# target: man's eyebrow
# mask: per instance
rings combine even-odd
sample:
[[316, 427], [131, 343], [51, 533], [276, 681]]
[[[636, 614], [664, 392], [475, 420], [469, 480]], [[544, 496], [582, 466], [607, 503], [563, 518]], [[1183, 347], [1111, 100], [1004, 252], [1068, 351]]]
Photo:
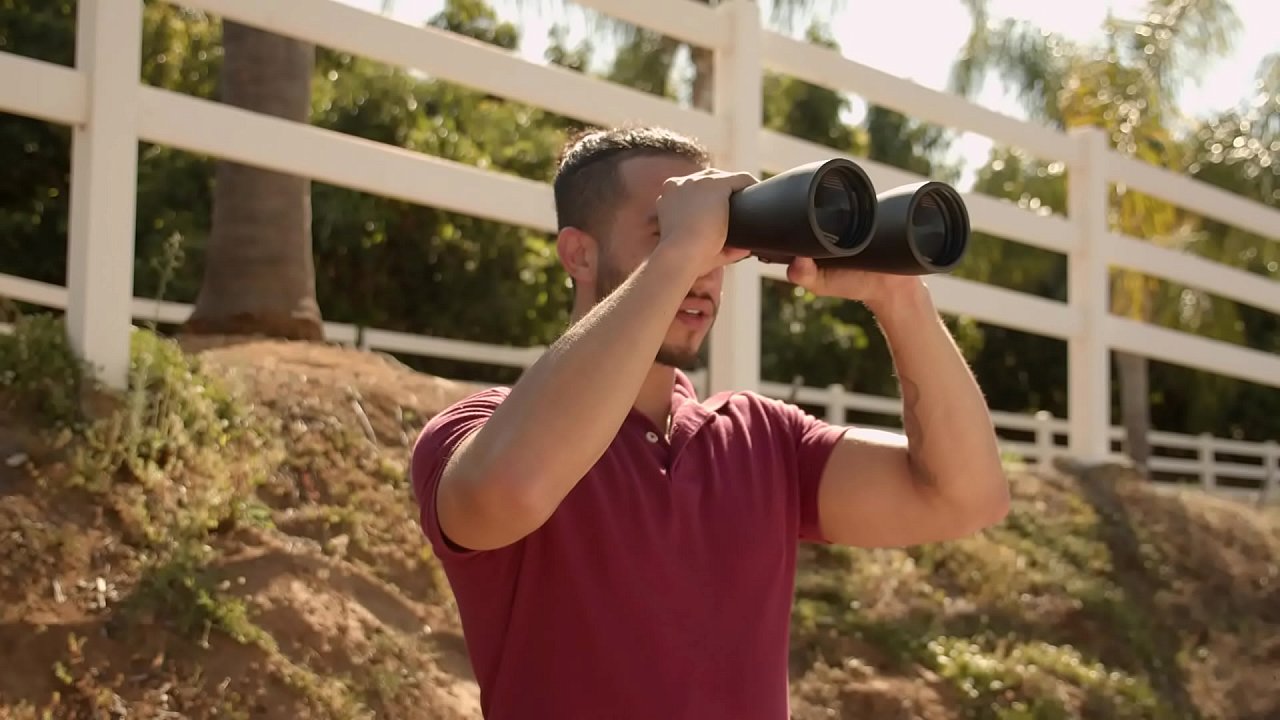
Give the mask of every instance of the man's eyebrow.
[[645, 221], [646, 226], [656, 226], [658, 223], [658, 215], [656, 210], [646, 216]]

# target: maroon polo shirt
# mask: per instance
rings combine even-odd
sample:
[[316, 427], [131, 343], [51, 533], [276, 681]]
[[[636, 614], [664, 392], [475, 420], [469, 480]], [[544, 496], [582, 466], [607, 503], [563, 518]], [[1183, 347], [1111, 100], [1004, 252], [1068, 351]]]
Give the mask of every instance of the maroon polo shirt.
[[782, 720], [789, 716], [788, 649], [797, 544], [799, 540], [823, 541], [818, 527], [817, 488], [827, 457], [843, 431], [782, 402], [750, 392], [723, 393], [699, 403], [686, 376], [678, 372], [672, 398], [673, 420], [670, 442], [647, 418], [632, 410], [609, 448], [542, 527], [517, 543], [491, 552], [460, 551], [442, 536], [435, 511], [435, 488], [448, 455], [467, 434], [481, 427], [508, 389], [487, 389], [458, 402], [430, 420], [415, 444], [411, 470], [423, 530], [442, 564], [455, 595], [486, 719], [509, 719]]

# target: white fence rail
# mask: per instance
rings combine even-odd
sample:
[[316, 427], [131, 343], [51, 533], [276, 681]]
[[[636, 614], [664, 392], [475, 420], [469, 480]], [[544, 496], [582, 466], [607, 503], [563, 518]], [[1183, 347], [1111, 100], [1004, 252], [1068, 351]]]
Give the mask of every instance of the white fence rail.
[[[760, 127], [761, 84], [766, 69], [789, 74], [943, 126], [974, 132], [1068, 166], [1069, 200], [1066, 217], [1033, 211], [1005, 200], [972, 192], [965, 194], [975, 229], [1068, 256], [1070, 300], [1065, 303], [952, 277], [929, 279], [941, 311], [1068, 341], [1069, 420], [1053, 420], [1053, 436], [1065, 433], [1071, 454], [1097, 460], [1112, 455], [1108, 351], [1121, 350], [1275, 387], [1280, 386], [1280, 358], [1260, 351], [1109, 315], [1107, 271], [1112, 266], [1128, 267], [1280, 314], [1280, 282], [1113, 233], [1106, 222], [1108, 189], [1115, 182], [1269, 238], [1280, 241], [1280, 212], [1108, 150], [1100, 130], [1086, 129], [1067, 134], [1012, 118], [764, 29], [756, 6], [747, 0], [727, 0], [714, 8], [688, 0], [584, 0], [588, 7], [711, 49], [715, 54], [715, 108], [708, 112], [567, 70], [528, 63], [512, 53], [439, 30], [410, 26], [330, 0], [185, 0], [182, 4], [250, 25], [417, 71], [595, 124], [660, 123], [699, 136], [728, 168], [775, 172], [838, 152]], [[312, 178], [322, 182], [545, 231], [554, 230], [550, 186], [139, 84], [142, 0], [81, 0], [75, 69], [0, 52], [0, 110], [73, 126], [68, 290], [0, 274], [0, 295], [67, 310], [72, 341], [109, 384], [123, 384], [130, 318], [154, 314], [155, 303], [131, 298], [137, 142], [151, 142]], [[712, 333], [709, 389], [769, 387], [759, 378], [761, 282], [781, 278], [781, 268], [749, 261], [730, 269], [722, 315]], [[524, 366], [537, 356], [538, 349], [490, 347], [369, 329], [361, 337], [370, 348]], [[899, 169], [858, 159], [879, 188], [920, 179]], [[1204, 458], [1194, 461], [1158, 460], [1167, 469], [1197, 467], [1203, 477], [1225, 477], [1231, 467]], [[161, 304], [162, 320], [179, 323], [186, 316], [186, 305]], [[355, 342], [354, 327], [328, 324], [331, 340]], [[1274, 446], [1257, 444], [1248, 450], [1275, 468]], [[1058, 452], [1056, 443], [1023, 447], [1031, 457]], [[1268, 471], [1236, 468], [1248, 480]]]
[[[1280, 444], [1273, 440], [1261, 443], [1219, 438], [1208, 434], [1192, 435], [1156, 431], [1148, 436], [1155, 452], [1148, 465], [1153, 478], [1187, 484], [1189, 479], [1201, 490], [1259, 504], [1280, 501]], [[328, 342], [357, 346], [366, 350], [525, 369], [538, 360], [545, 347], [513, 347], [360, 327], [351, 324], [325, 323], [325, 332]], [[839, 384], [821, 388], [762, 381], [757, 389], [764, 394], [820, 410], [820, 414], [833, 423], [853, 422], [852, 414], [896, 418], [899, 422], [891, 424], [858, 421], [859, 426], [889, 430], [900, 429], [900, 399], [849, 392]], [[1045, 411], [1029, 414], [992, 411], [993, 424], [1001, 436], [1001, 450], [1031, 464], [1046, 463], [1070, 450], [1058, 440], [1068, 435], [1068, 422]], [[160, 324], [181, 324], [192, 311], [188, 304], [134, 298], [131, 308], [135, 320]], [[66, 308], [67, 292], [63, 287], [26, 280], [13, 299], [59, 309]], [[1112, 426], [1108, 434], [1109, 445], [1124, 445], [1124, 428]], [[707, 374], [704, 370], [691, 373], [691, 378], [702, 393], [707, 389]], [[1219, 455], [1247, 458], [1254, 462], [1223, 461]], [[1192, 451], [1193, 457], [1168, 456], [1168, 451]], [[1111, 450], [1107, 458], [1122, 462], [1124, 453]], [[8, 280], [0, 275], [0, 290]], [[0, 333], [11, 329], [0, 323]], [[1015, 439], [1020, 433], [1030, 439]]]

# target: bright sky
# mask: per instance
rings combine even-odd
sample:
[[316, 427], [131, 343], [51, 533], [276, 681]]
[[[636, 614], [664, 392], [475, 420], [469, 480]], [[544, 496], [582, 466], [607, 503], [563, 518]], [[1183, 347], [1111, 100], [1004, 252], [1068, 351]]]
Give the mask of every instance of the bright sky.
[[[843, 9], [830, 18], [831, 27], [845, 57], [936, 89], [944, 89], [951, 64], [969, 31], [970, 16], [956, 0], [893, 0], [886, 2], [843, 0]], [[1232, 54], [1206, 67], [1201, 83], [1186, 83], [1181, 96], [1183, 113], [1195, 118], [1233, 106], [1252, 94], [1256, 68], [1267, 53], [1280, 50], [1280, 11], [1275, 0], [1232, 0], [1242, 25]], [[1097, 37], [1109, 7], [1117, 16], [1134, 17], [1144, 0], [989, 0], [991, 18], [1021, 17], [1045, 29], [1084, 41]], [[517, 23], [522, 33], [521, 56], [542, 63], [550, 26], [558, 20], [570, 26], [570, 43], [574, 44], [588, 32], [582, 13], [574, 11], [549, 16], [538, 11], [546, 5], [538, 0], [489, 0], [501, 17]], [[391, 0], [392, 16], [409, 24], [420, 24], [442, 8], [445, 0]], [[966, 133], [956, 144], [956, 152], [964, 161], [965, 177], [961, 184], [967, 185], [973, 171], [985, 161], [991, 141]], [[1021, 118], [1021, 110], [996, 82], [989, 80], [978, 100], [986, 107]], [[348, 4], [378, 12], [385, 0], [341, 0]], [[861, 116], [864, 106], [855, 101], [853, 120]]]

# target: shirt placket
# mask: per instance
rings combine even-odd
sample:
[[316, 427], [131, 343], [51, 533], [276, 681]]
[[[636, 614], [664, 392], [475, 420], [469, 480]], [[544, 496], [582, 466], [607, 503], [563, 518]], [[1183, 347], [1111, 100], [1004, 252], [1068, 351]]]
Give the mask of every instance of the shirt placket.
[[659, 468], [660, 472], [665, 476], [669, 474], [669, 466], [671, 458], [671, 448], [666, 438], [650, 426], [644, 433], [646, 443]]

